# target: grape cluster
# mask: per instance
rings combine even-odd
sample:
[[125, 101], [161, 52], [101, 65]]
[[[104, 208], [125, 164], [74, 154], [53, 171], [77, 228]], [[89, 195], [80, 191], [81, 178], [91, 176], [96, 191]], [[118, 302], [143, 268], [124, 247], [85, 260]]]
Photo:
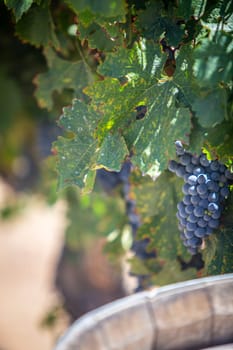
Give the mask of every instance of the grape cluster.
[[232, 179], [232, 174], [225, 165], [216, 160], [208, 160], [204, 152], [199, 156], [193, 155], [185, 149], [180, 141], [175, 141], [176, 151], [179, 161], [171, 160], [167, 168], [178, 176], [184, 179], [185, 183], [182, 188], [182, 192], [184, 193], [184, 197], [182, 201], [178, 203], [177, 208], [178, 209], [177, 216], [179, 223], [180, 236], [188, 250], [192, 255], [197, 254], [199, 248], [202, 244], [204, 238], [212, 234], [213, 230], [219, 228], [221, 214], [223, 210], [224, 201], [229, 195], [229, 184]]

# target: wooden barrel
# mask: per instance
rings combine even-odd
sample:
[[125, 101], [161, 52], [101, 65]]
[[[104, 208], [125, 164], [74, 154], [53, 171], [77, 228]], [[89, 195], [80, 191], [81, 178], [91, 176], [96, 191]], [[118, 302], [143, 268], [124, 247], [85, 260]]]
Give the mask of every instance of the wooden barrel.
[[[227, 274], [218, 276], [203, 278], [170, 285], [126, 297], [106, 305], [88, 313], [76, 321], [59, 341], [54, 350], [166, 350], [177, 350], [202, 349], [221, 344], [233, 343], [233, 274]], [[230, 344], [220, 349], [229, 349]]]

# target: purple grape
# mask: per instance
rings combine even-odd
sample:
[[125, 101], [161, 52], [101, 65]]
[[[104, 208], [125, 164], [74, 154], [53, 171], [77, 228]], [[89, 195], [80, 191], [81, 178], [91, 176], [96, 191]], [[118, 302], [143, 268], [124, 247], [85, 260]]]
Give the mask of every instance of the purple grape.
[[191, 186], [187, 183], [185, 183], [182, 188], [182, 192], [186, 195], [190, 194], [189, 193], [189, 190]]
[[225, 177], [229, 180], [233, 181], [233, 173], [229, 171], [231, 170], [227, 169], [225, 171]]
[[200, 164], [205, 167], [208, 167], [210, 164], [210, 162], [207, 158], [205, 154], [202, 154], [200, 157]]
[[185, 166], [188, 166], [186, 165], [190, 164], [191, 160], [191, 156], [188, 154], [186, 153], [180, 156], [180, 163]]
[[191, 163], [190, 163], [186, 165], [185, 169], [187, 173], [192, 174], [193, 173], [194, 165]]
[[219, 227], [219, 220], [215, 219], [210, 219], [208, 223], [208, 226], [213, 229], [215, 229]]
[[216, 210], [218, 211], [212, 212], [211, 217], [211, 218], [215, 219], [219, 219], [221, 216], [221, 210]]
[[183, 166], [179, 165], [176, 170], [175, 172], [178, 177], [184, 177], [185, 173], [186, 175], [185, 168]]
[[200, 218], [197, 223], [198, 226], [202, 228], [206, 227], [207, 226], [207, 222], [202, 218]]
[[219, 196], [218, 193], [214, 192], [213, 192], [209, 194], [208, 198], [209, 202], [217, 202], [219, 200]]
[[200, 227], [199, 227], [195, 230], [194, 235], [199, 238], [203, 238], [206, 234], [206, 230], [204, 228]]
[[196, 156], [192, 156], [191, 163], [194, 165], [199, 165], [200, 164], [199, 159], [200, 158]]
[[220, 165], [219, 163], [216, 159], [215, 161], [211, 161], [210, 166], [211, 171], [216, 172], [218, 169], [219, 171]]
[[195, 216], [199, 217], [203, 217], [204, 213], [204, 208], [197, 206], [196, 208], [195, 206], [194, 212], [193, 212]]
[[176, 175], [183, 178], [184, 182], [182, 189], [184, 196], [183, 201], [178, 204], [178, 213], [176, 214], [179, 221], [178, 227], [181, 232], [180, 236], [188, 250], [192, 254], [196, 254], [200, 245], [202, 244], [202, 239], [213, 233], [213, 230], [219, 227], [219, 220], [223, 209], [224, 199], [228, 197], [230, 193], [229, 188], [230, 181], [233, 181], [233, 175], [225, 165], [216, 160], [209, 161], [204, 153], [199, 156], [193, 155], [185, 150], [181, 141], [175, 141], [178, 158], [178, 162], [174, 161], [170, 161], [168, 166], [169, 170], [176, 173]]
[[189, 195], [185, 195], [183, 199], [183, 203], [186, 205], [187, 205], [191, 204], [191, 196]]
[[197, 177], [197, 181], [199, 184], [203, 184], [207, 182], [208, 178], [206, 174], [199, 174]]
[[193, 174], [197, 176], [204, 173], [204, 169], [201, 167], [195, 167], [193, 173]]
[[219, 210], [219, 207], [216, 203], [212, 202], [208, 204], [208, 209], [210, 212], [214, 212]]
[[197, 181], [197, 177], [194, 175], [190, 175], [188, 178], [188, 182], [187, 180], [188, 184], [193, 185], [195, 185]]
[[198, 185], [197, 188], [197, 193], [201, 195], [205, 194], [206, 192], [207, 194], [208, 189], [206, 184], [203, 183], [203, 184]]
[[217, 172], [212, 172], [210, 175], [211, 179], [215, 181], [219, 181], [220, 179], [220, 174]]
[[209, 203], [207, 199], [201, 199], [199, 202], [199, 206], [204, 208], [204, 209], [208, 208], [208, 205]]
[[190, 200], [193, 205], [197, 205], [199, 203], [200, 199], [201, 198], [197, 195], [191, 196], [191, 199]]
[[185, 230], [184, 233], [186, 239], [190, 239], [190, 238], [194, 237], [194, 231]]
[[193, 237], [193, 238], [188, 239], [188, 241], [187, 241], [190, 246], [195, 248], [196, 247], [200, 246], [202, 244], [202, 240], [201, 239], [197, 237]]
[[228, 187], [225, 186], [220, 189], [220, 194], [223, 198], [227, 198], [229, 196], [230, 192], [228, 188]]
[[193, 186], [189, 186], [188, 193], [189, 194], [193, 196], [193, 195], [197, 195], [197, 190], [195, 185], [191, 185]]
[[190, 214], [187, 219], [187, 222], [193, 223], [197, 223], [198, 219], [199, 218], [194, 215], [194, 214]]
[[168, 164], [168, 169], [172, 172], [176, 172], [176, 171], [179, 166], [179, 164], [174, 160], [170, 160]]
[[197, 226], [195, 223], [187, 222], [187, 229], [191, 231], [196, 231], [194, 230], [198, 227]]
[[194, 209], [194, 206], [190, 204], [191, 205], [186, 206], [185, 210], [187, 214], [192, 214]]

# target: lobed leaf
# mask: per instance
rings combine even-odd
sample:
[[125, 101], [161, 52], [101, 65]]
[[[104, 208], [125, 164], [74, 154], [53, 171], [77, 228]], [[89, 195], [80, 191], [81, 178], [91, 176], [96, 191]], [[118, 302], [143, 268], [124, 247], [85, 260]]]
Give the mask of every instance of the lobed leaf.
[[198, 119], [201, 126], [204, 127], [211, 128], [219, 124], [225, 119], [227, 119], [227, 95], [225, 89], [220, 88], [216, 88], [208, 91], [204, 90], [200, 95], [196, 97], [195, 101], [193, 103], [192, 107]]
[[100, 15], [106, 17], [118, 17], [118, 20], [124, 21], [125, 20], [126, 8], [126, 4], [124, 0], [110, 0], [107, 2], [104, 0], [71, 0], [65, 0], [66, 3], [78, 14], [83, 11], [88, 10], [92, 13]]
[[211, 88], [222, 82], [227, 83], [232, 80], [233, 64], [233, 40], [232, 35], [223, 32], [219, 32], [214, 40], [210, 40], [210, 38], [204, 38], [199, 46], [195, 49], [194, 54], [195, 61], [193, 66], [194, 72], [200, 86], [207, 86]]
[[139, 229], [138, 234], [138, 239], [149, 238], [150, 240], [150, 247], [156, 247], [157, 255], [159, 259], [165, 259], [165, 261], [174, 260], [179, 256], [177, 255], [188, 256], [186, 249], [182, 244], [178, 227], [178, 223], [176, 218], [177, 204], [182, 194], [180, 190], [181, 186], [181, 181], [167, 171], [165, 171], [153, 182], [152, 180], [146, 179], [139, 185], [135, 184], [133, 188], [137, 205], [137, 209], [142, 219], [142, 225]]
[[90, 74], [88, 68], [82, 60], [74, 62], [69, 61], [59, 58], [56, 54], [50, 47], [45, 50], [45, 55], [48, 61], [49, 69], [47, 72], [40, 74], [33, 80], [37, 87], [35, 93], [38, 103], [42, 108], [46, 108], [49, 110], [51, 110], [53, 106], [53, 101], [52, 97], [54, 90], [60, 93], [65, 89], [72, 89], [77, 97], [79, 92], [81, 92], [82, 88], [88, 84]]
[[[89, 185], [89, 179], [94, 179], [91, 175], [91, 171], [94, 171], [96, 160], [98, 156], [98, 142], [93, 135], [100, 116], [87, 108], [87, 106], [82, 102], [78, 100], [74, 100], [72, 107], [64, 108], [64, 112], [60, 120], [60, 124], [67, 130], [71, 132], [73, 136], [69, 139], [60, 136], [53, 146], [57, 149], [58, 156], [57, 167], [60, 171], [59, 176], [59, 182], [58, 187], [61, 188], [74, 184], [82, 188], [86, 185], [86, 181]], [[93, 184], [93, 180], [90, 183]]]
[[29, 43], [37, 47], [46, 46], [51, 44], [55, 47], [59, 47], [59, 43], [55, 33], [55, 29], [52, 17], [49, 8], [48, 2], [44, 2], [46, 3], [42, 6], [35, 4], [33, 5], [21, 19], [17, 22], [16, 27], [16, 33], [22, 41]]
[[28, 10], [31, 6], [33, 2], [33, 0], [4, 0], [5, 3], [8, 8], [13, 10], [14, 15], [17, 23], [17, 21], [19, 21], [23, 14], [28, 11]]

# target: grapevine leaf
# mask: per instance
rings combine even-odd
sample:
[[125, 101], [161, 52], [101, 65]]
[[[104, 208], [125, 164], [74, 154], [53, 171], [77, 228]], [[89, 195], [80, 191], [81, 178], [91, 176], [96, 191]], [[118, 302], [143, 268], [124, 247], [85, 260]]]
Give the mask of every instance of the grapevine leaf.
[[165, 31], [165, 26], [162, 16], [161, 18], [161, 13], [164, 6], [164, 3], [161, 1], [157, 1], [156, 3], [152, 2], [151, 4], [147, 4], [147, 6], [145, 10], [140, 13], [139, 14], [136, 22], [137, 29], [143, 32], [145, 38], [150, 39], [158, 40], [163, 32]]
[[[99, 68], [99, 72], [104, 75], [113, 76], [119, 78], [120, 82], [114, 79], [106, 79], [85, 90], [86, 93], [91, 97], [96, 109], [100, 110], [104, 117], [99, 126], [99, 132], [102, 138], [107, 130], [115, 127], [122, 130], [128, 149], [133, 149], [134, 153], [133, 162], [144, 172], [150, 172], [151, 168], [157, 164], [161, 170], [166, 169], [168, 160], [175, 156], [173, 140], [181, 139], [187, 142], [187, 136], [190, 132], [191, 125], [189, 109], [186, 106], [176, 107], [176, 100], [177, 94], [180, 88], [171, 80], [159, 80], [163, 66], [164, 58], [159, 46], [146, 41], [142, 41], [134, 46], [131, 50], [119, 50], [115, 53], [109, 54], [104, 62]], [[136, 107], [142, 104], [147, 105], [147, 112], [146, 116], [143, 120], [137, 121], [133, 113]], [[186, 81], [184, 77], [179, 79], [179, 86]], [[168, 144], [168, 135], [170, 135], [172, 142]]]
[[[147, 95], [148, 101], [148, 111], [147, 116], [144, 120], [140, 121], [127, 130], [125, 136], [128, 143], [133, 145], [134, 153], [133, 162], [145, 173], [149, 171], [152, 166], [156, 163], [158, 164], [161, 171], [167, 168], [167, 163], [169, 159], [174, 158], [175, 154], [174, 149], [174, 140], [181, 139], [186, 142], [189, 140], [187, 136], [190, 132], [191, 125], [190, 114], [187, 108], [176, 108], [175, 102], [176, 100], [177, 89], [172, 82], [165, 82], [163, 85], [154, 87], [150, 89], [150, 95]], [[169, 144], [168, 140], [172, 140]]]
[[33, 0], [5, 0], [5, 3], [8, 8], [13, 10], [14, 15], [16, 20], [16, 22], [21, 18], [24, 13], [28, 11], [33, 2]]
[[151, 281], [153, 285], [157, 285], [161, 286], [184, 281], [191, 280], [197, 278], [197, 274], [195, 269], [194, 268], [190, 268], [184, 271], [182, 271], [178, 262], [176, 261], [167, 261], [159, 273], [155, 274], [152, 278]]
[[215, 41], [211, 40], [208, 38], [203, 39], [200, 46], [197, 47], [194, 52], [194, 56], [195, 60], [193, 70], [194, 68], [194, 73], [198, 81], [201, 86], [207, 86], [211, 87], [221, 82], [230, 82], [232, 78], [233, 66], [233, 40], [231, 35], [223, 32], [218, 34]]
[[93, 84], [89, 87], [84, 90], [92, 99], [91, 104], [94, 110], [96, 110], [103, 116], [98, 126], [97, 133], [98, 138], [102, 141], [105, 136], [111, 131], [118, 131], [118, 129], [126, 127], [126, 123], [132, 114], [135, 105], [138, 101], [140, 97], [140, 92], [133, 88], [132, 84], [130, 83], [122, 86], [118, 80], [110, 78], [107, 78], [103, 80]]
[[181, 186], [181, 181], [167, 171], [165, 171], [154, 181], [146, 179], [140, 184], [133, 187], [133, 191], [136, 199], [137, 209], [143, 221], [142, 225], [138, 231], [138, 239], [150, 238], [150, 247], [156, 247], [157, 254], [160, 259], [173, 260], [179, 255], [185, 256], [187, 254], [180, 238], [176, 216], [176, 207], [178, 202], [181, 198], [182, 194], [180, 190]]
[[84, 26], [81, 22], [78, 27], [79, 37], [82, 40], [87, 39], [88, 41], [89, 47], [94, 48], [96, 48], [102, 51], [110, 51], [117, 46], [121, 45], [123, 42], [123, 38], [122, 34], [118, 31], [119, 32], [114, 33], [114, 36], [111, 36], [107, 29], [110, 26], [106, 23], [104, 26], [94, 22], [91, 22], [88, 26]]
[[167, 41], [170, 46], [176, 47], [179, 45], [183, 38], [185, 34], [185, 32], [184, 28], [177, 24], [169, 18], [166, 18], [165, 23], [165, 27], [166, 37]]
[[206, 242], [207, 247], [206, 248], [204, 256], [205, 262], [205, 271], [207, 275], [213, 275], [229, 273], [233, 271], [233, 237], [232, 220], [233, 198], [232, 193], [229, 199], [226, 208], [225, 212], [222, 219], [222, 224], [216, 234], [209, 238]]
[[155, 2], [157, 3], [148, 3], [147, 7], [144, 11], [140, 13], [136, 22], [136, 27], [137, 25], [138, 30], [143, 31], [144, 37], [148, 39], [152, 39], [156, 41], [159, 41], [162, 35], [165, 34], [168, 44], [175, 47], [181, 42], [184, 35], [184, 28], [183, 28], [173, 20], [173, 18], [163, 15], [162, 15], [164, 7], [164, 2], [160, 1]]
[[231, 123], [226, 121], [215, 127], [210, 129], [201, 127], [197, 122], [195, 118], [193, 121], [194, 125], [190, 137], [190, 146], [189, 150], [194, 153], [199, 154], [203, 146], [207, 150], [213, 159], [217, 158], [223, 163], [225, 163], [231, 159], [233, 159], [233, 140], [231, 135], [233, 134], [233, 128]]
[[108, 54], [104, 63], [99, 66], [98, 71], [100, 74], [111, 77], [120, 78], [125, 76], [133, 80], [143, 77], [147, 82], [147, 83], [154, 82], [156, 78], [161, 78], [161, 70], [166, 59], [166, 55], [162, 55], [159, 45], [155, 45], [153, 42], [147, 41], [142, 40], [134, 45], [132, 49], [128, 50], [123, 48], [119, 48], [117, 52]]
[[34, 82], [37, 86], [35, 94], [40, 107], [50, 110], [52, 109], [53, 103], [52, 95], [55, 90], [60, 93], [66, 88], [74, 90], [74, 94], [77, 96], [84, 86], [88, 85], [89, 73], [88, 68], [81, 60], [75, 62], [67, 61], [58, 57], [54, 51], [50, 48], [45, 49], [45, 55], [47, 59], [49, 68], [47, 72], [39, 74], [34, 80]]
[[[192, 16], [196, 18], [200, 18], [204, 15], [207, 16], [211, 13], [212, 9], [206, 1], [202, 0], [188, 0], [190, 1], [184, 0], [179, 0], [179, 5], [177, 11], [177, 15], [182, 17], [187, 20]], [[212, 1], [212, 5], [214, 3], [214, 7], [216, 7], [216, 3]]]
[[117, 16], [119, 21], [124, 21], [125, 19], [126, 8], [126, 4], [124, 0], [110, 0], [107, 2], [104, 0], [95, 1], [91, 0], [66, 0], [66, 3], [78, 14], [83, 11], [88, 10], [94, 14], [98, 14], [105, 17], [115, 17]]
[[195, 112], [201, 126], [210, 128], [215, 126], [220, 123], [225, 119], [227, 119], [227, 100], [226, 91], [221, 88], [217, 88], [211, 91], [207, 91], [202, 92], [202, 95], [199, 95], [194, 102], [192, 107]]
[[123, 137], [121, 136], [117, 133], [118, 134], [108, 134], [105, 138], [101, 146], [98, 159], [97, 162], [97, 166], [103, 167], [111, 171], [120, 171], [121, 167], [121, 163], [125, 156], [129, 153]]
[[50, 4], [46, 3], [42, 6], [34, 4], [29, 10], [16, 24], [16, 32], [19, 37], [22, 41], [27, 42], [37, 47], [43, 46], [47, 46], [51, 44], [55, 47], [59, 47], [59, 43], [55, 33], [54, 24], [49, 9], [49, 5]]
[[60, 120], [60, 124], [67, 130], [71, 132], [74, 136], [70, 139], [62, 137], [59, 137], [54, 146], [58, 153], [58, 163], [57, 167], [60, 172], [58, 188], [62, 188], [74, 184], [83, 189], [87, 182], [89, 186], [89, 179], [93, 179], [93, 178], [90, 172], [95, 166], [96, 159], [98, 155], [98, 143], [93, 135], [98, 121], [99, 115], [89, 110], [85, 104], [78, 100], [74, 100], [72, 107], [64, 108], [64, 113]]

